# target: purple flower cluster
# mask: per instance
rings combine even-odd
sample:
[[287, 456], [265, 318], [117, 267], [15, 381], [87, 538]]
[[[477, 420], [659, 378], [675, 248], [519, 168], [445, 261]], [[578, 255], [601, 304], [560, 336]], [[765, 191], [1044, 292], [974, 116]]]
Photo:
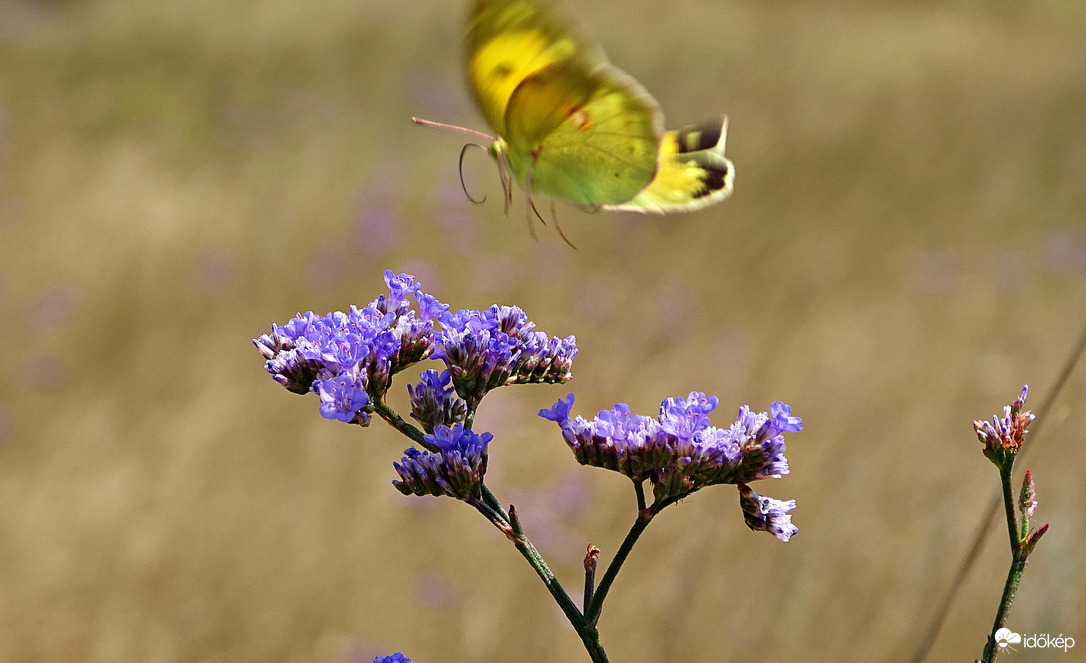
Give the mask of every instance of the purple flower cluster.
[[412, 663], [411, 659], [407, 658], [402, 654], [398, 652], [388, 656], [379, 656], [374, 658], [373, 663]]
[[[388, 291], [360, 310], [352, 306], [347, 313], [335, 312], [320, 317], [309, 311], [253, 341], [266, 359], [265, 369], [288, 390], [297, 393], [317, 392], [321, 399], [320, 413], [326, 418], [367, 425], [376, 405], [382, 402], [395, 373], [427, 357], [443, 360], [448, 370], [424, 372], [418, 385], [410, 389], [413, 416], [427, 432], [465, 420], [489, 389], [511, 384], [540, 382], [561, 383], [569, 380], [572, 360], [577, 351], [574, 336], [561, 339], [537, 331], [520, 308], [493, 306], [484, 311], [468, 310], [449, 312], [449, 306], [422, 292], [412, 275], [384, 272]], [[435, 331], [435, 322], [440, 323], [441, 331]], [[412, 309], [412, 297], [418, 310]]]
[[420, 376], [421, 380], [417, 385], [408, 387], [412, 411], [411, 416], [419, 421], [426, 433], [432, 433], [437, 426], [451, 426], [465, 420], [467, 413], [467, 403], [455, 394], [454, 388], [450, 386], [451, 378], [448, 370], [440, 372], [431, 369], [423, 372]]
[[520, 308], [494, 305], [483, 311], [465, 310], [439, 315], [442, 330], [442, 343], [433, 356], [445, 362], [455, 389], [472, 411], [487, 392], [497, 387], [519, 383], [563, 383], [570, 379], [572, 359], [577, 352], [573, 335], [561, 340], [533, 330], [535, 326]]
[[[367, 425], [375, 401], [380, 401], [391, 384], [392, 375], [410, 365], [430, 356], [436, 347], [434, 320], [449, 308], [421, 290], [420, 285], [409, 275], [385, 271], [385, 280], [390, 294], [380, 296], [362, 310], [352, 306], [348, 313], [334, 312], [321, 317], [309, 312], [296, 316], [283, 326], [273, 325], [272, 333], [263, 335], [253, 342], [266, 358], [265, 369], [287, 389], [296, 393], [316, 392], [321, 398], [320, 412], [325, 418]], [[419, 311], [412, 310], [409, 295], [418, 302]]]
[[[625, 403], [600, 412], [591, 423], [579, 416], [572, 418], [570, 414], [574, 399], [572, 394], [549, 409], [539, 411], [540, 416], [558, 423], [578, 462], [620, 472], [636, 482], [650, 480], [656, 501], [661, 504], [675, 500], [707, 486], [717, 484], [743, 484], [789, 473], [783, 433], [802, 430], [802, 420], [791, 415], [791, 408], [784, 403], [774, 402], [769, 412], [753, 413], [747, 405], [740, 408], [737, 420], [728, 429], [711, 426], [708, 415], [718, 406], [717, 398], [693, 391], [686, 397], [664, 399], [657, 418], [633, 414]], [[775, 512], [786, 513], [790, 508], [782, 510], [773, 502]]]
[[424, 436], [425, 441], [440, 451], [435, 452], [409, 447], [399, 463], [394, 463], [394, 467], [401, 479], [392, 483], [403, 494], [450, 496], [474, 504], [480, 504], [482, 499], [482, 486], [487, 464], [487, 445], [493, 436], [489, 433], [477, 434], [458, 423], [454, 427], [438, 426], [433, 433]]
[[1010, 405], [1004, 407], [1003, 419], [993, 416], [991, 422], [976, 420], [972, 423], [979, 439], [984, 446], [983, 454], [1001, 468], [1006, 463], [1013, 462], [1013, 457], [1019, 452], [1029, 425], [1035, 417], [1030, 411], [1023, 410], [1028, 393], [1028, 384], [1022, 390], [1019, 397]]

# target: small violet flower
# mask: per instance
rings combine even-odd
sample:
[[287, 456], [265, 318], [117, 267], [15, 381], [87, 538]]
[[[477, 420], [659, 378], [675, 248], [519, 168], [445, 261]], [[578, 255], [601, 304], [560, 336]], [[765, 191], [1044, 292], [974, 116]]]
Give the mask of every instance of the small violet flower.
[[765, 531], [772, 534], [781, 541], [786, 542], [798, 532], [798, 528], [791, 523], [791, 517], [787, 514], [797, 506], [795, 500], [783, 501], [761, 496], [754, 492], [745, 484], [739, 486], [740, 494], [740, 505], [744, 512], [744, 518], [747, 525], [752, 531]]
[[327, 419], [335, 419], [347, 423], [356, 422], [367, 426], [369, 414], [363, 410], [369, 401], [363, 377], [353, 377], [349, 371], [343, 371], [334, 377], [324, 380], [318, 380], [313, 383], [313, 390], [319, 394], [321, 399], [320, 414]]
[[427, 433], [432, 433], [435, 427], [440, 425], [449, 426], [464, 420], [467, 414], [467, 406], [463, 399], [456, 396], [454, 388], [450, 386], [451, 378], [448, 370], [440, 372], [430, 369], [420, 375], [421, 380], [418, 385], [408, 387], [411, 405], [411, 416], [420, 422]]
[[373, 663], [412, 663], [411, 659], [406, 657], [400, 653], [395, 653], [388, 656], [379, 656], [374, 658]]
[[981, 442], [984, 446], [983, 454], [1001, 469], [1007, 463], [1011, 462], [1022, 446], [1028, 426], [1034, 419], [1034, 415], [1029, 411], [1023, 411], [1025, 401], [1028, 394], [1028, 384], [1022, 390], [1019, 397], [1010, 405], [1004, 407], [1004, 417], [1000, 419], [994, 416], [991, 422], [975, 420], [973, 426]]
[[458, 423], [451, 428], [443, 425], [435, 427], [434, 432], [424, 436], [424, 440], [439, 451], [420, 450], [413, 447], [406, 450], [405, 455], [394, 467], [401, 479], [392, 483], [402, 494], [449, 496], [477, 505], [481, 503], [483, 478], [485, 474], [487, 462], [487, 446], [493, 436], [489, 433], [479, 435]]

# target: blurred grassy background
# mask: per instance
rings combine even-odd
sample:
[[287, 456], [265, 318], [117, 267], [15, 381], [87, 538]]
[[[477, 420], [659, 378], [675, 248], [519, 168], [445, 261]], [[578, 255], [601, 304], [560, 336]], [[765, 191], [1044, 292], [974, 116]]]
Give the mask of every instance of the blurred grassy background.
[[[484, 401], [476, 427], [495, 432], [488, 484], [521, 512], [531, 535], [572, 593], [580, 586], [583, 548], [595, 542], [609, 561], [635, 514], [626, 480], [575, 464], [553, 426], [533, 414], [572, 389], [585, 416], [619, 401], [650, 414], [664, 397], [699, 389], [721, 396], [720, 424], [742, 403], [789, 402], [807, 427], [788, 441], [793, 475], [757, 488], [773, 497], [798, 499], [799, 535], [788, 545], [746, 531], [732, 489], [701, 492], [653, 523], [618, 580], [600, 625], [612, 661], [771, 661], [906, 660], [958, 566], [998, 481], [969, 424], [998, 412], [1028, 381], [1034, 410], [1044, 402], [1086, 319], [1086, 11], [1082, 2], [806, 2], [599, 0], [575, 11], [616, 62], [654, 92], [673, 126], [728, 112], [738, 187], [731, 201], [697, 214], [664, 218], [558, 211], [574, 252], [546, 227], [537, 243], [527, 236], [519, 197], [505, 219], [493, 165], [478, 153], [466, 160], [468, 186], [492, 199], [480, 208], [463, 200], [456, 167], [462, 137], [412, 126], [412, 114], [484, 129], [461, 80], [459, 3], [361, 0], [220, 2], [9, 0], [0, 11], [0, 661], [360, 661], [401, 649], [420, 663], [587, 660], [539, 581], [503, 537], [473, 511], [450, 500], [405, 498], [389, 486], [405, 440], [380, 424], [366, 431], [323, 421], [314, 398], [295, 398], [269, 380], [249, 340], [299, 311], [344, 309], [383, 292], [382, 270], [408, 271], [453, 308], [518, 303], [548, 334], [577, 334], [580, 349], [570, 386], [503, 389]], [[1027, 571], [1010, 620], [1015, 631], [1086, 638], [1086, 484], [1085, 375], [1081, 367], [1053, 407], [1028, 461], [1040, 488], [1039, 521], [1053, 524]], [[996, 528], [934, 648], [933, 662], [979, 656], [1007, 570], [1006, 534]], [[1074, 654], [1019, 650], [1016, 660], [1068, 661]]]

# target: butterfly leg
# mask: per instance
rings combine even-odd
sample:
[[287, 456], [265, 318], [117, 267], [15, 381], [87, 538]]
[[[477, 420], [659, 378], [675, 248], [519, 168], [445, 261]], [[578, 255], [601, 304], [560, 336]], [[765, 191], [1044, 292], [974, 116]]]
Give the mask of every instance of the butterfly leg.
[[565, 243], [575, 250], [577, 250], [577, 248], [565, 235], [560, 226], [556, 211], [556, 203], [552, 199], [551, 204], [551, 212], [555, 227], [558, 233]]
[[532, 180], [532, 173], [530, 169], [526, 174], [525, 182], [526, 208], [526, 216], [530, 235], [533, 240], [539, 240], [534, 230], [534, 223], [533, 216], [539, 219], [545, 226], [545, 222], [540, 215], [535, 206], [531, 196]]

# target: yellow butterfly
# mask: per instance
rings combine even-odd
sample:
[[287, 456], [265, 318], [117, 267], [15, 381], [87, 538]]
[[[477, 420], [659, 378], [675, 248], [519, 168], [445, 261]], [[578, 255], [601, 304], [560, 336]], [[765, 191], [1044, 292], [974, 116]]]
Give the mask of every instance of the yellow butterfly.
[[[638, 82], [612, 65], [601, 50], [541, 0], [475, 0], [469, 13], [465, 54], [468, 79], [480, 110], [497, 135], [489, 150], [499, 163], [509, 203], [509, 172], [528, 190], [593, 209], [664, 213], [695, 210], [714, 204], [732, 193], [735, 169], [724, 153], [728, 118], [665, 132], [658, 104]], [[416, 119], [418, 124], [438, 124]]]

